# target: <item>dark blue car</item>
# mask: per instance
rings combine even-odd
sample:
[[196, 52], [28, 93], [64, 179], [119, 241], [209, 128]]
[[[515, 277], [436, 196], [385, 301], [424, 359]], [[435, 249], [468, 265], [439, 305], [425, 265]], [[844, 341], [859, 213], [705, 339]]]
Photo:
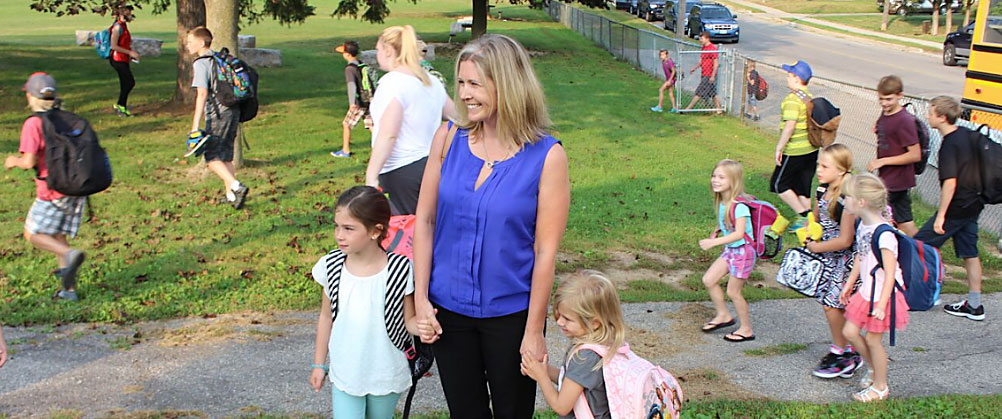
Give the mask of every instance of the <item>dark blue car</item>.
[[724, 41], [735, 43], [739, 42], [740, 34], [740, 29], [736, 16], [725, 6], [715, 3], [700, 5], [692, 8], [686, 28], [686, 34], [696, 39], [703, 30], [709, 32], [711, 40], [715, 42]]

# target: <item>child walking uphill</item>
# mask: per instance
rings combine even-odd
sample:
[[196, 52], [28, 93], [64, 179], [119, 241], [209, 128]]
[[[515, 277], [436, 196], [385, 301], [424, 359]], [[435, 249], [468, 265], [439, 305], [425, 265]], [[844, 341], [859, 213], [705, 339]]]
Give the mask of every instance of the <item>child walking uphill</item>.
[[[851, 176], [844, 188], [846, 197], [846, 210], [860, 218], [861, 222], [856, 232], [856, 254], [853, 268], [840, 296], [840, 302], [846, 305], [845, 314], [847, 322], [843, 329], [843, 334], [857, 349], [870, 366], [859, 383], [864, 389], [853, 396], [856, 401], [867, 402], [883, 400], [889, 396], [887, 354], [882, 342], [883, 334], [891, 329], [892, 307], [894, 311], [895, 329], [903, 330], [908, 321], [908, 306], [902, 292], [894, 293], [895, 302], [892, 306], [889, 302], [895, 282], [903, 286], [903, 277], [897, 262], [897, 237], [889, 231], [877, 238], [879, 249], [872, 249], [873, 234], [878, 226], [887, 223], [884, 213], [887, 202], [887, 191], [880, 179], [869, 173]], [[852, 294], [856, 281], [861, 281], [858, 292]], [[878, 264], [875, 252], [881, 252], [882, 265]], [[861, 335], [861, 331], [866, 331], [865, 337]]]
[[828, 269], [828, 277], [822, 279], [822, 286], [818, 291], [817, 300], [821, 304], [831, 332], [832, 342], [830, 349], [813, 371], [813, 375], [822, 378], [851, 378], [856, 370], [862, 366], [862, 358], [847, 341], [842, 332], [845, 325], [845, 305], [839, 301], [847, 279], [852, 268], [853, 256], [852, 246], [855, 233], [855, 216], [844, 209], [845, 203], [842, 191], [852, 167], [852, 151], [844, 144], [833, 144], [821, 150], [818, 161], [817, 175], [820, 185], [817, 190], [814, 212], [823, 229], [820, 241], [808, 241], [806, 246], [809, 251], [820, 256], [822, 261]]
[[[328, 369], [332, 386], [333, 418], [392, 419], [399, 396], [411, 386], [411, 377], [406, 352], [412, 348], [411, 336], [416, 330], [413, 297], [414, 288], [411, 264], [405, 256], [387, 253], [380, 247], [390, 218], [389, 201], [374, 187], [358, 186], [350, 189], [338, 198], [335, 211], [335, 236], [338, 248], [320, 259], [312, 270], [314, 279], [325, 288], [318, 321], [315, 351], [310, 382], [315, 391], [321, 390]], [[324, 363], [330, 353], [330, 366]]]
[[561, 369], [548, 365], [546, 355], [541, 362], [532, 357], [522, 356], [521, 371], [537, 382], [548, 405], [562, 418], [575, 418], [575, 405], [583, 393], [591, 414], [596, 419], [611, 419], [610, 408], [601, 364], [614, 356], [616, 351], [606, 350], [605, 357], [590, 349], [581, 349], [581, 345], [590, 344], [599, 345], [606, 348], [620, 348], [625, 341], [625, 327], [615, 286], [606, 278], [597, 272], [585, 271], [581, 275], [573, 277], [561, 283], [554, 296], [554, 317], [563, 334], [572, 340], [572, 345], [567, 351]]
[[724, 275], [731, 275], [727, 287], [727, 294], [733, 302], [741, 325], [736, 331], [724, 336], [725, 340], [732, 342], [750, 341], [755, 339], [751, 325], [748, 305], [742, 294], [742, 289], [754, 267], [757, 253], [752, 243], [748, 242], [746, 238], [754, 237], [750, 208], [738, 200], [744, 195], [742, 165], [737, 161], [726, 159], [721, 161], [715, 166], [710, 182], [714, 197], [714, 206], [718, 214], [718, 226], [711, 237], [699, 241], [700, 247], [705, 251], [717, 246], [725, 246], [721, 256], [712, 264], [703, 277], [703, 281], [715, 306], [716, 316], [702, 327], [703, 333], [735, 325], [734, 319], [724, 300], [724, 293], [719, 284]]
[[665, 76], [665, 81], [659, 89], [658, 105], [651, 108], [651, 111], [658, 112], [662, 112], [665, 92], [668, 91], [671, 107], [671, 113], [677, 112], [675, 105], [675, 83], [677, 70], [675, 64], [670, 57], [667, 49], [660, 49], [659, 54]]

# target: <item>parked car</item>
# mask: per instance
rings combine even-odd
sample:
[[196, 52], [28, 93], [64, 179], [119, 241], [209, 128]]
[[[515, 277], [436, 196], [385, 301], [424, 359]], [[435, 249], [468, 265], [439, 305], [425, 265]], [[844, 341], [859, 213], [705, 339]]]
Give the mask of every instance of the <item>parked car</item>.
[[728, 41], [734, 43], [739, 42], [740, 30], [736, 15], [731, 12], [727, 7], [717, 3], [698, 5], [691, 10], [686, 28], [686, 32], [688, 36], [695, 38], [704, 30], [710, 33], [711, 41]]
[[974, 23], [970, 23], [969, 25], [947, 35], [943, 47], [943, 64], [947, 66], [953, 66], [957, 65], [957, 61], [961, 59], [967, 60], [969, 58], [972, 40], [972, 36], [974, 31]]
[[[890, 0], [890, 13], [904, 16], [909, 14], [932, 13], [934, 8], [931, 0]], [[961, 11], [963, 6], [962, 0], [952, 0], [951, 8], [955, 11]], [[946, 10], [946, 0], [940, 2], [939, 10], [941, 14], [945, 14]], [[876, 0], [878, 10], [883, 11], [884, 0]]]
[[628, 10], [632, 2], [631, 0], [609, 0], [607, 3], [609, 7], [618, 10]]
[[[677, 0], [668, 0], [665, 7], [664, 29], [674, 32], [678, 21], [679, 21], [678, 17], [679, 13]], [[702, 5], [701, 0], [688, 0], [686, 3], [686, 8], [685, 15], [682, 21], [687, 23], [690, 12], [696, 5]]]
[[637, 9], [637, 15], [647, 21], [664, 20], [664, 8], [667, 0], [638, 0]]

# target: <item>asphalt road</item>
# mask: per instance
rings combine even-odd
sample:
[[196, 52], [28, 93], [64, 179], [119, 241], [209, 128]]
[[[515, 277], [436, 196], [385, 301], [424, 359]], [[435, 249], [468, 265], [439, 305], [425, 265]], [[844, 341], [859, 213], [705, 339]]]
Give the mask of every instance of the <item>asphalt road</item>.
[[[873, 88], [882, 76], [893, 73], [903, 78], [906, 94], [931, 98], [943, 94], [959, 97], [963, 90], [965, 66], [949, 67], [942, 65], [940, 56], [897, 45], [829, 33], [822, 33], [806, 27], [797, 27], [766, 16], [739, 11], [738, 21], [741, 27], [741, 41], [737, 44], [721, 44], [725, 48], [732, 48], [743, 54], [767, 63], [778, 64], [792, 63], [799, 59], [807, 61], [812, 67], [816, 76]], [[658, 21], [655, 25], [661, 28], [662, 22]]]

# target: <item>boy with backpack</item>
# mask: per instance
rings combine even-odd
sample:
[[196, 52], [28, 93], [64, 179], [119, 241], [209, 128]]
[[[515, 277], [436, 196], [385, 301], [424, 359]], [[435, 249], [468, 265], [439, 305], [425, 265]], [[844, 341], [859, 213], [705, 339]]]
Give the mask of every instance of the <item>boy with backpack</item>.
[[811, 67], [805, 61], [798, 61], [793, 65], [782, 65], [783, 70], [787, 72], [787, 86], [791, 92], [781, 101], [781, 134], [775, 149], [775, 168], [770, 181], [770, 192], [778, 194], [782, 201], [798, 214], [789, 227], [794, 231], [804, 226], [811, 208], [812, 185], [816, 168], [819, 148], [811, 143], [808, 133], [808, 104], [813, 97], [806, 87], [813, 76]]
[[[8, 170], [15, 167], [27, 170], [35, 170], [36, 198], [26, 218], [24, 237], [37, 248], [54, 254], [57, 258], [59, 268], [54, 272], [61, 280], [62, 286], [53, 297], [71, 301], [78, 300], [75, 286], [77, 273], [85, 258], [85, 253], [69, 246], [67, 237], [75, 237], [81, 224], [86, 200], [86, 196], [67, 196], [49, 188], [46, 179], [50, 172], [45, 160], [46, 141], [43, 134], [43, 121], [41, 116], [34, 115], [27, 118], [22, 127], [19, 150], [21, 154], [6, 157], [5, 166]], [[26, 97], [28, 105], [34, 113], [46, 112], [59, 107], [59, 100], [56, 94], [56, 82], [52, 76], [38, 71], [29, 77], [22, 90], [26, 92]]]
[[931, 128], [938, 130], [942, 137], [938, 165], [942, 191], [937, 213], [925, 223], [914, 238], [938, 248], [952, 237], [957, 258], [963, 258], [969, 284], [969, 293], [967, 299], [954, 304], [944, 305], [946, 313], [979, 321], [984, 320], [985, 316], [981, 300], [982, 267], [978, 253], [978, 219], [984, 205], [979, 195], [981, 182], [978, 157], [973, 143], [974, 133], [969, 129], [955, 125], [961, 111], [959, 103], [950, 96], [938, 96], [931, 101], [927, 119]]
[[336, 47], [335, 51], [341, 53], [343, 58], [347, 63], [344, 70], [349, 106], [348, 110], [342, 123], [343, 129], [343, 145], [341, 150], [331, 153], [332, 157], [342, 158], [351, 157], [350, 146], [351, 131], [364, 117], [364, 125], [366, 129], [372, 129], [373, 123], [369, 110], [369, 103], [374, 92], [373, 81], [369, 78], [368, 67], [357, 59], [360, 49], [356, 41], [350, 40]]
[[[217, 68], [215, 52], [210, 49], [212, 33], [206, 27], [198, 27], [188, 32], [186, 46], [189, 53], [197, 56], [193, 64], [193, 75], [192, 86], [197, 92], [191, 128], [190, 137], [200, 138], [190, 151], [203, 153], [207, 165], [224, 183], [226, 199], [235, 209], [242, 209], [250, 189], [235, 178], [235, 169], [233, 165], [234, 144], [241, 119], [240, 107], [227, 107], [221, 103], [214, 92], [215, 84], [221, 81], [216, 76]], [[205, 131], [198, 129], [203, 115], [205, 119]]]
[[901, 101], [904, 97], [902, 80], [898, 76], [890, 75], [882, 78], [877, 87], [878, 99], [882, 112], [877, 121], [874, 130], [877, 136], [877, 159], [870, 161], [867, 166], [867, 170], [876, 172], [888, 189], [888, 200], [891, 207], [893, 220], [898, 228], [909, 236], [915, 236], [918, 230], [913, 220], [909, 190], [916, 186], [915, 163], [921, 161], [922, 153], [914, 116], [905, 111]]

